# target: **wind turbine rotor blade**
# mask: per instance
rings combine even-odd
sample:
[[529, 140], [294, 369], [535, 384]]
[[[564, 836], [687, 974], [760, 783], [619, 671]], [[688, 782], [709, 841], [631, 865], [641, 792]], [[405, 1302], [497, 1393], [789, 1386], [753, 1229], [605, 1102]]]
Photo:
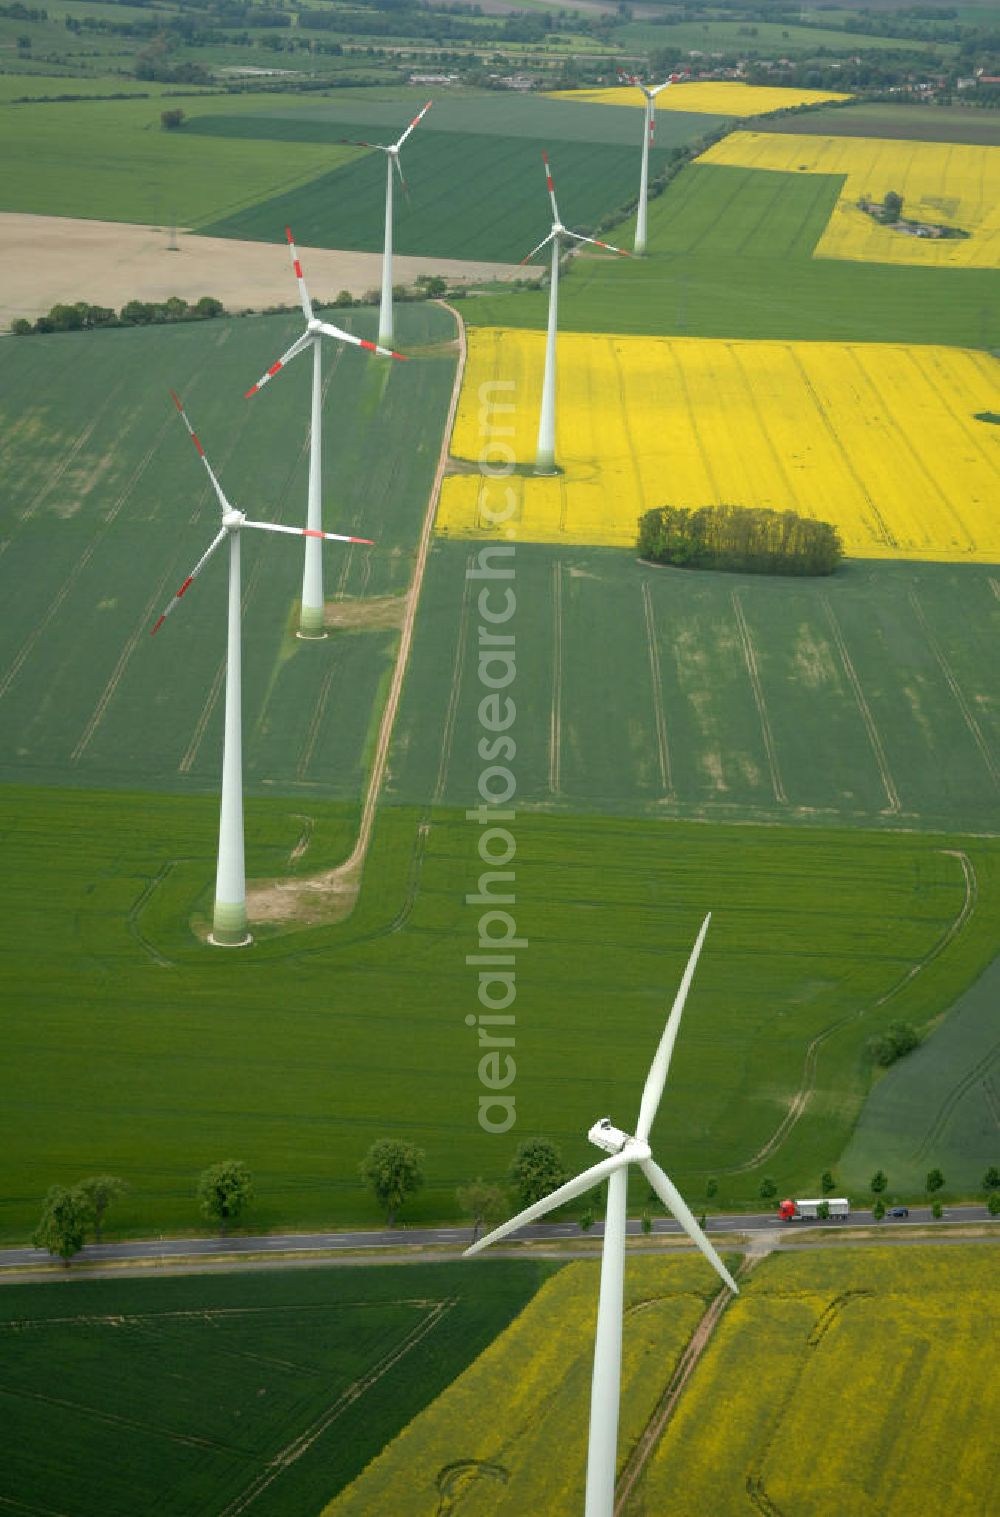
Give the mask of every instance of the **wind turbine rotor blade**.
[[175, 594], [151, 630], [151, 636], [155, 634], [183, 596], [208, 560], [228, 534], [224, 527], [217, 535]]
[[299, 290], [300, 300], [305, 318], [307, 322], [313, 319], [313, 309], [303, 275], [301, 265], [290, 228], [286, 227], [286, 235], [290, 250], [293, 267]]
[[554, 189], [554, 185], [551, 170], [547, 153], [543, 150], [542, 155], [545, 171], [547, 189], [552, 207], [553, 217], [554, 224], [559, 224], [560, 220]]
[[250, 398], [267, 384], [274, 375], [310, 344], [311, 338], [310, 333], [305, 333], [297, 339], [293, 344], [265, 373], [245, 394], [244, 398]]
[[607, 243], [598, 239], [587, 237], [564, 229], [566, 235], [574, 239], [579, 242], [588, 243], [594, 245], [622, 256], [633, 256], [627, 251]]
[[398, 150], [402, 145], [431, 107], [433, 101], [428, 101], [411, 122], [398, 140], [394, 145]]
[[318, 328], [323, 334], [356, 346], [381, 356], [387, 356], [402, 361], [408, 361], [407, 357], [392, 350], [356, 336], [341, 329], [330, 323], [319, 323]]
[[402, 165], [399, 161], [399, 153], [393, 153], [393, 161], [396, 165], [396, 171], [399, 175], [399, 186], [407, 199], [407, 205], [410, 205], [410, 185], [407, 184], [407, 178], [402, 170]]
[[478, 1253], [495, 1242], [589, 1190], [629, 1162], [628, 1153], [624, 1151], [599, 1162], [537, 1202], [531, 1205], [476, 1242], [465, 1251], [464, 1258]]
[[261, 522], [254, 520], [245, 519], [240, 526], [244, 527], [291, 535], [301, 535], [306, 537], [317, 538], [363, 545], [374, 545], [374, 541], [348, 535], [321, 531], [316, 529], [296, 527], [282, 524]]
[[364, 140], [352, 139], [339, 139], [340, 143], [344, 145], [351, 145], [376, 150], [385, 151], [389, 150], [388, 145], [378, 144]]
[[523, 266], [531, 261], [531, 259], [551, 242], [556, 234], [551, 232], [546, 238], [534, 248], [519, 262], [519, 266]]
[[640, 1166], [650, 1184], [661, 1200], [732, 1292], [738, 1294], [738, 1287], [670, 1179], [653, 1159], [641, 1161]]
[[210, 479], [223, 514], [233, 509], [226, 497], [216, 476], [213, 471], [198, 437], [194, 430], [178, 397], [172, 389], [170, 394], [179, 412]]
[[647, 1141], [663, 1092], [684, 1006], [711, 919], [709, 912], [702, 924], [690, 955], [644, 1086], [635, 1136], [638, 1140]]

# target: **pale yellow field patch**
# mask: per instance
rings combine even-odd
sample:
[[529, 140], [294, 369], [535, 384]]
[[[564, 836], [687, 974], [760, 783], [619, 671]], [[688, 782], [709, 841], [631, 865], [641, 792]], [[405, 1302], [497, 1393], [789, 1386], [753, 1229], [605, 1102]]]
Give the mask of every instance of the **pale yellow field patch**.
[[[804, 104], [816, 104], [853, 98], [847, 94], [817, 90], [746, 85], [735, 81], [693, 81], [674, 84], [657, 96], [656, 111], [669, 110], [694, 113], [705, 113], [742, 118], [751, 117]], [[621, 105], [643, 108], [644, 98], [634, 85], [599, 89], [581, 89], [551, 92], [551, 98], [591, 104]]]
[[[558, 338], [557, 459], [565, 472], [550, 478], [532, 476], [544, 358], [544, 334], [510, 329], [471, 329], [469, 356], [451, 450], [454, 458], [489, 461], [494, 478], [475, 472], [453, 474], [444, 481], [436, 528], [444, 536], [629, 547], [635, 544], [637, 519], [644, 510], [667, 503], [694, 508], [717, 502], [791, 510], [837, 524], [851, 556], [1000, 562], [1000, 426], [975, 420], [973, 413], [1000, 409], [1000, 363], [983, 352], [937, 346], [668, 338], [566, 333]], [[501, 472], [510, 459], [529, 468], [522, 474]]]
[[[777, 171], [846, 175], [845, 184], [831, 219], [814, 250], [814, 256], [909, 265], [992, 268], [1000, 267], [1000, 147], [978, 145], [827, 136], [771, 134], [746, 131], [733, 133], [700, 156], [697, 163]], [[972, 234], [968, 239], [938, 240], [905, 234], [880, 225], [856, 205], [861, 196], [880, 202], [889, 189], [898, 192], [904, 199], [903, 216], [930, 223], [961, 228]]]

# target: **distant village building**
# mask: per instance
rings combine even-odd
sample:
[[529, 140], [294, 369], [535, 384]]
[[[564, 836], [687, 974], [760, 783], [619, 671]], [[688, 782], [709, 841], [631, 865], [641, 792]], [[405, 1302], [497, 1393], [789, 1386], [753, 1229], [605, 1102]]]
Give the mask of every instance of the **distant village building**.
[[411, 73], [408, 78], [409, 85], [451, 85], [459, 82], [459, 75], [455, 74], [427, 73]]

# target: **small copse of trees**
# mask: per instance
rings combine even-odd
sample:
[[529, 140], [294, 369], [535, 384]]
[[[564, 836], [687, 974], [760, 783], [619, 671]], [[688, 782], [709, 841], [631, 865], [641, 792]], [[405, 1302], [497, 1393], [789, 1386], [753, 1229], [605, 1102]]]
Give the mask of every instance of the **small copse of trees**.
[[32, 322], [24, 318], [16, 318], [11, 325], [12, 334], [20, 336], [87, 330], [105, 327], [115, 327], [206, 320], [225, 314], [223, 303], [214, 297], [204, 296], [191, 305], [181, 297], [173, 296], [162, 302], [129, 301], [119, 311], [86, 302], [60, 303], [53, 306], [47, 314]]
[[869, 1041], [869, 1048], [873, 1058], [878, 1065], [887, 1068], [920, 1045], [920, 1036], [911, 1024], [898, 1021], [889, 1025], [884, 1032]]
[[833, 573], [843, 558], [843, 545], [836, 526], [792, 512], [723, 504], [692, 509], [667, 505], [646, 511], [639, 520], [638, 551], [641, 558], [678, 567], [794, 575], [827, 575]]

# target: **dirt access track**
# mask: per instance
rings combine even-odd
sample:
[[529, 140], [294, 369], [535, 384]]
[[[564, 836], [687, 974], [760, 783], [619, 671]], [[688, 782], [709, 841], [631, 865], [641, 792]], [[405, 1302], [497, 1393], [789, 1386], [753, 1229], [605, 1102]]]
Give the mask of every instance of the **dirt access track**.
[[[275, 244], [205, 237], [142, 225], [14, 213], [0, 213], [0, 328], [7, 329], [16, 317], [37, 318], [57, 303], [82, 301], [117, 308], [129, 300], [161, 301], [175, 295], [192, 302], [206, 295], [215, 296], [232, 312], [297, 302], [287, 249]], [[319, 303], [332, 300], [341, 289], [357, 296], [381, 284], [381, 254], [304, 248], [300, 249], [311, 296]], [[515, 265], [396, 255], [394, 259], [395, 282], [409, 285], [421, 274], [438, 274], [455, 283], [526, 276], [529, 271]]]

